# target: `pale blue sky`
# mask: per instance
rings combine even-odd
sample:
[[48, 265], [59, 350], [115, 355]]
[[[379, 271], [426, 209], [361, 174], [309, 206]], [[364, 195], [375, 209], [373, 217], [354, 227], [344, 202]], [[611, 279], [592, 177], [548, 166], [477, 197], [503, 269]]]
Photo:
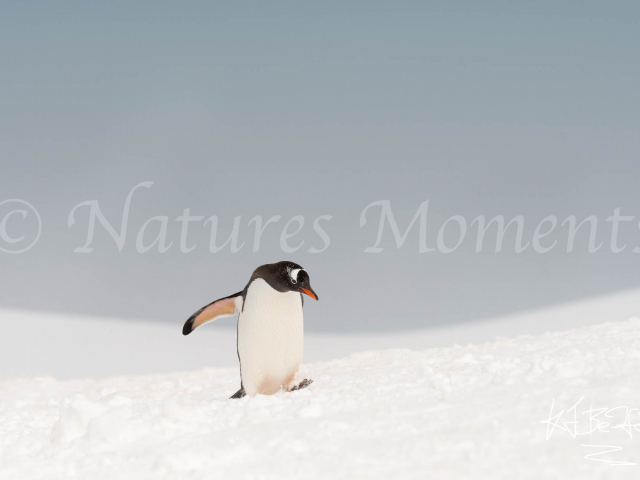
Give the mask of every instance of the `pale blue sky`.
[[[545, 215], [598, 215], [602, 221], [617, 208], [640, 217], [640, 91], [640, 5], [636, 2], [387, 2], [269, 2], [109, 2], [3, 2], [0, 9], [0, 199], [23, 198], [36, 206], [43, 219], [43, 236], [35, 248], [22, 255], [0, 254], [2, 273], [1, 306], [163, 320], [180, 323], [202, 304], [241, 289], [255, 266], [287, 258], [306, 266], [322, 302], [309, 307], [307, 328], [318, 330], [384, 330], [476, 319], [638, 286], [639, 255], [586, 254], [586, 244], [575, 252], [474, 254], [471, 240], [451, 255], [417, 253], [417, 232], [399, 252], [389, 235], [384, 253], [374, 256], [361, 253], [375, 236], [375, 224], [359, 229], [359, 212], [374, 200], [391, 199], [399, 223], [406, 225], [422, 201], [431, 199], [432, 245], [441, 222], [452, 215], [525, 215], [531, 232]], [[234, 216], [242, 215], [244, 240], [254, 237], [246, 224], [253, 216], [283, 215], [281, 224], [255, 255], [248, 246], [236, 254], [207, 252], [207, 228], [193, 229], [199, 247], [187, 256], [174, 248], [164, 254], [135, 252], [135, 234], [143, 222], [156, 214], [176, 218], [188, 206], [194, 215], [219, 215], [221, 235], [230, 231]], [[135, 196], [130, 237], [122, 254], [104, 232], [98, 231], [94, 253], [85, 256], [72, 251], [85, 242], [86, 218], [69, 230], [66, 217], [76, 203], [97, 198], [109, 219], [118, 220], [126, 194], [141, 181], [155, 181], [153, 188]], [[324, 254], [283, 254], [277, 244], [283, 222], [300, 213], [307, 218], [306, 242], [315, 241], [310, 223], [319, 215], [330, 215], [331, 246]], [[626, 238], [640, 246], [636, 223]], [[180, 233], [174, 225], [169, 233], [175, 245]]]

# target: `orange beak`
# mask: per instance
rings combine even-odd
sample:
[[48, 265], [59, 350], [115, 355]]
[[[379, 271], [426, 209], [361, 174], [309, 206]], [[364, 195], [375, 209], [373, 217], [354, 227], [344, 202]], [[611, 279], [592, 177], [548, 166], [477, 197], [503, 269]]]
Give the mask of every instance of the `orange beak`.
[[311, 290], [301, 287], [300, 287], [302, 291], [315, 300], [318, 300], [318, 298], [316, 294]]

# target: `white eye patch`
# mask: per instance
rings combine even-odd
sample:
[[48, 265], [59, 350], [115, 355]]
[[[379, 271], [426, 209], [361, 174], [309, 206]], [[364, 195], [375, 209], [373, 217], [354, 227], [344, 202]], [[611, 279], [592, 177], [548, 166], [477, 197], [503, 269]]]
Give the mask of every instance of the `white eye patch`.
[[299, 272], [304, 269], [295, 268], [297, 269], [293, 269], [289, 272], [292, 283], [297, 283], [298, 277]]

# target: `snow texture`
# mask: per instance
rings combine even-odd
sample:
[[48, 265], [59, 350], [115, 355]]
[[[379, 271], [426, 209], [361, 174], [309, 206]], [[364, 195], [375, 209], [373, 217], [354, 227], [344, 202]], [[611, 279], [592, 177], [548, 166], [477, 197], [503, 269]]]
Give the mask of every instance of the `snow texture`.
[[639, 478], [640, 451], [635, 437], [640, 434], [640, 414], [632, 409], [640, 407], [640, 320], [633, 319], [559, 333], [499, 339], [486, 344], [416, 351], [397, 349], [356, 353], [341, 359], [303, 364], [301, 376], [315, 379], [310, 387], [301, 391], [233, 400], [227, 399], [239, 386], [238, 368], [206, 369], [185, 373], [87, 380], [58, 381], [51, 378], [20, 379], [0, 382], [0, 476], [3, 480], [60, 479], [286, 479], [345, 478], [444, 479]]

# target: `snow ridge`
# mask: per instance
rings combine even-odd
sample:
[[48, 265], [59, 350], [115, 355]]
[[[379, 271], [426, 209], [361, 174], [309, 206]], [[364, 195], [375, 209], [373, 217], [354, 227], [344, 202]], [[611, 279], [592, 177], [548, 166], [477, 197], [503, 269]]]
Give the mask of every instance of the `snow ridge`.
[[[296, 392], [229, 400], [239, 383], [237, 368], [209, 369], [184, 373], [61, 382], [47, 377], [0, 382], [0, 479], [100, 479], [359, 478], [613, 478], [638, 478], [640, 459], [633, 428], [622, 428], [624, 408], [609, 412], [609, 426], [590, 431], [589, 417], [581, 414], [590, 407], [640, 407], [640, 319], [634, 319], [566, 332], [504, 339], [480, 345], [412, 351], [400, 349], [357, 353], [338, 360], [303, 365], [301, 375], [315, 380], [309, 388]], [[593, 445], [621, 447], [601, 455]], [[640, 414], [626, 411], [633, 423], [640, 423]], [[577, 411], [577, 423], [569, 423]]]

